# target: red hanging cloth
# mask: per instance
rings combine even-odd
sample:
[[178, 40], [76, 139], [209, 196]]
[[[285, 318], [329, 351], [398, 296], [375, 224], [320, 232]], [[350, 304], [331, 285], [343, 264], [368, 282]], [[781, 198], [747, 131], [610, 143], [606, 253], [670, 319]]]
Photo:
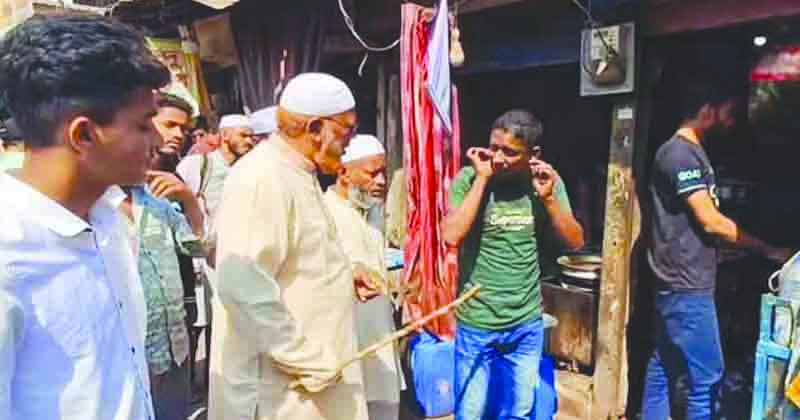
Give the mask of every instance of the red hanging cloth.
[[[430, 25], [423, 17], [423, 7], [405, 3], [402, 8], [401, 49], [401, 91], [404, 150], [404, 169], [408, 191], [407, 222], [407, 237], [405, 253], [406, 283], [420, 283], [420, 296], [416, 299], [409, 299], [405, 307], [407, 320], [417, 319], [454, 300], [456, 291], [457, 271], [457, 252], [445, 246], [441, 233], [441, 223], [447, 213], [447, 191], [460, 165], [460, 136], [457, 94], [454, 86], [451, 113], [453, 132], [449, 135], [436, 115], [426, 88], [428, 77], [427, 53]], [[455, 317], [450, 314], [432, 321], [428, 326], [431, 331], [442, 337], [453, 338], [455, 331]]]

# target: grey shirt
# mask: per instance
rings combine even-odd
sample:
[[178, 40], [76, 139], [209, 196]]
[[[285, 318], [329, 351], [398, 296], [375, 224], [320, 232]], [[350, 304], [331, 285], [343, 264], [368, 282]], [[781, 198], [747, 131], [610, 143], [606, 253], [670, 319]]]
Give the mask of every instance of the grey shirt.
[[657, 278], [656, 289], [687, 290], [712, 290], [715, 286], [717, 263], [717, 253], [716, 240], [706, 234], [698, 222], [687, 202], [687, 198], [693, 193], [704, 189], [708, 191], [717, 206], [719, 205], [716, 195], [715, 176], [710, 162], [702, 147], [676, 135], [661, 147], [656, 154], [649, 188], [654, 203], [652, 230], [652, 240], [648, 253], [648, 261]]

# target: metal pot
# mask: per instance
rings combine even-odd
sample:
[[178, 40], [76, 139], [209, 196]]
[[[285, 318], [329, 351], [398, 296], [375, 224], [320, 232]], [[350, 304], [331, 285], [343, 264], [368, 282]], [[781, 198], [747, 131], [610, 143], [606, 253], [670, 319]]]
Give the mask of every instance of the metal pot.
[[768, 283], [770, 289], [781, 297], [793, 301], [800, 302], [800, 251], [785, 263], [781, 270], [776, 272], [769, 278]]
[[602, 258], [598, 255], [571, 255], [560, 257], [557, 261], [561, 267], [562, 277], [562, 282], [565, 287], [576, 287], [586, 291], [596, 290], [599, 285], [600, 274], [602, 267]]

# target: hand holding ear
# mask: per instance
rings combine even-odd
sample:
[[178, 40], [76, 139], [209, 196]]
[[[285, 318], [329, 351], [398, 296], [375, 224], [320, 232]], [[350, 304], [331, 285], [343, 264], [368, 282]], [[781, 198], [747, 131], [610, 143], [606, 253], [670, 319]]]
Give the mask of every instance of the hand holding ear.
[[474, 147], [467, 150], [467, 156], [471, 161], [478, 175], [490, 179], [493, 174], [493, 160], [494, 154], [490, 149]]
[[533, 186], [539, 197], [546, 201], [552, 199], [554, 194], [555, 184], [559, 178], [558, 174], [552, 166], [534, 156], [529, 162], [531, 170], [532, 180]]

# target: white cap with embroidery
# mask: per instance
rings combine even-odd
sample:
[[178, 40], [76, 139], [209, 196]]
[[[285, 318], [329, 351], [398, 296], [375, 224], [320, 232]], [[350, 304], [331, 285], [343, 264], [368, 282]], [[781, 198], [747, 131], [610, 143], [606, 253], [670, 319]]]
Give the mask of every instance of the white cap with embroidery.
[[283, 91], [280, 101], [280, 107], [286, 111], [294, 114], [319, 117], [328, 117], [353, 110], [356, 105], [353, 93], [345, 83], [336, 77], [323, 73], [303, 73], [290, 80]]
[[250, 120], [247, 116], [239, 114], [230, 114], [222, 117], [219, 124], [219, 129], [236, 128], [252, 128], [252, 124]]
[[370, 135], [358, 134], [351, 140], [342, 157], [342, 163], [345, 164], [366, 158], [376, 156], [385, 155], [385, 149], [381, 142], [374, 136]]

